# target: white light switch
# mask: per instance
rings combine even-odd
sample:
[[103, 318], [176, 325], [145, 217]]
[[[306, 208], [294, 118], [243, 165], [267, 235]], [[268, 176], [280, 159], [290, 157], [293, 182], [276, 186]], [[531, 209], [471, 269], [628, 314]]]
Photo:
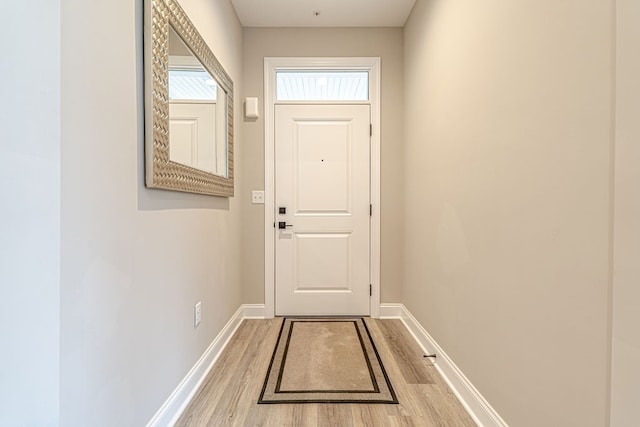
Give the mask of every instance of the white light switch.
[[264, 204], [265, 200], [264, 199], [264, 191], [252, 191], [252, 203], [255, 204]]

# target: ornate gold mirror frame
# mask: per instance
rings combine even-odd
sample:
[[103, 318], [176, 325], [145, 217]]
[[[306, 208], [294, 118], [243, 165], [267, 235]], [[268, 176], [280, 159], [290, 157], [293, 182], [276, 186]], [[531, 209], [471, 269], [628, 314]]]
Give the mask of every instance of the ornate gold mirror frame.
[[[176, 0], [145, 0], [144, 29], [145, 104], [145, 181], [147, 187], [222, 196], [234, 196], [233, 159], [233, 82]], [[169, 72], [169, 30], [170, 26], [175, 30], [198, 60], [226, 93], [227, 163], [226, 177], [211, 173], [170, 160], [168, 70]]]

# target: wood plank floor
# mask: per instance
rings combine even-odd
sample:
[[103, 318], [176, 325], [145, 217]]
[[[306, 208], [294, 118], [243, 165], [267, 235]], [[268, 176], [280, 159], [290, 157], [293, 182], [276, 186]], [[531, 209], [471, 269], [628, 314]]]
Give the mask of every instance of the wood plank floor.
[[258, 405], [257, 402], [279, 331], [282, 318], [267, 320], [246, 320], [241, 324], [198, 391], [176, 424], [180, 427], [221, 426], [319, 426], [476, 426], [429, 360], [423, 360], [421, 351], [400, 320], [366, 320], [400, 404], [278, 404]]

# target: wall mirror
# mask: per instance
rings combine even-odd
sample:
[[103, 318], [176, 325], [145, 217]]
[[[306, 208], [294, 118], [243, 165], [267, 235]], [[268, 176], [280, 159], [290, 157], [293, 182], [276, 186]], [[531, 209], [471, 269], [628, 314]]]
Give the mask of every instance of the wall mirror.
[[145, 79], [145, 180], [147, 187], [223, 196], [234, 196], [233, 169], [233, 84], [230, 78], [176, 0], [145, 0], [145, 30], [144, 45]]

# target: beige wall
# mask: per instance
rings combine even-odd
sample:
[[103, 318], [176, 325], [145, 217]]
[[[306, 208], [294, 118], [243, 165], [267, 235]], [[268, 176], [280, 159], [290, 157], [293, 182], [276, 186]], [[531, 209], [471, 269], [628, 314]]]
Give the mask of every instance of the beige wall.
[[26, 2], [3, 2], [0, 6], [3, 23], [0, 27], [2, 58], [0, 68], [0, 150], [0, 303], [0, 426], [57, 426], [59, 413], [60, 285], [60, 64], [60, 0], [38, 0]]
[[406, 171], [404, 303], [507, 422], [514, 426], [603, 426], [607, 423], [609, 330], [609, 284], [612, 115], [612, 1], [591, 0], [576, 2], [503, 1], [463, 2], [439, 0], [418, 0], [405, 29], [405, 163]]
[[244, 149], [241, 161], [244, 168], [243, 185], [240, 189], [239, 196], [243, 205], [243, 263], [244, 303], [264, 303], [264, 210], [262, 205], [250, 205], [250, 191], [264, 188], [264, 127], [262, 106], [264, 101], [263, 90], [263, 57], [292, 56], [381, 56], [381, 182], [381, 218], [382, 222], [381, 239], [381, 298], [383, 302], [398, 302], [401, 298], [402, 266], [402, 249], [400, 232], [402, 220], [401, 211], [403, 196], [402, 176], [403, 104], [403, 89], [402, 28], [329, 28], [321, 29], [245, 28], [243, 53], [244, 69], [244, 96], [259, 96], [261, 115], [260, 120], [244, 122]]
[[[191, 369], [242, 302], [240, 274], [240, 200], [147, 189], [144, 185], [143, 135], [142, 1], [94, 2], [63, 0], [61, 49], [62, 167], [61, 301], [60, 424], [67, 426], [144, 426]], [[229, 2], [179, 1], [233, 79], [237, 91], [242, 92], [242, 29]], [[193, 326], [193, 311], [195, 302], [202, 301], [202, 324], [195, 330]], [[242, 131], [238, 114], [235, 125], [237, 140], [242, 141]], [[244, 175], [240, 164], [236, 176]], [[234, 107], [240, 112], [239, 96]]]
[[637, 425], [640, 418], [640, 341], [640, 287], [638, 281], [640, 277], [640, 137], [640, 55], [640, 28], [637, 21], [640, 16], [640, 3], [635, 0], [617, 0], [616, 5], [617, 18], [616, 41], [617, 52], [616, 71], [616, 132], [615, 155], [615, 194], [613, 310], [611, 420], [611, 427], [631, 427]]

